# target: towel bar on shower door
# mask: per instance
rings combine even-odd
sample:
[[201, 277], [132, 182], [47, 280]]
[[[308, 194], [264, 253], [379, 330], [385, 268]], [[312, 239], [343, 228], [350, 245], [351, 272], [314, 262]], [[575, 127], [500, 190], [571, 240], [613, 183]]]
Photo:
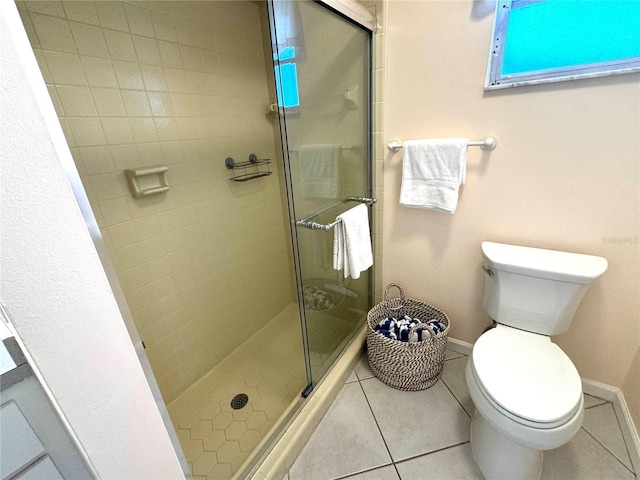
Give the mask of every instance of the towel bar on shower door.
[[[304, 227], [313, 230], [319, 230], [328, 231], [332, 229], [335, 225], [342, 220], [337, 220], [331, 223], [327, 224], [323, 224], [312, 221], [311, 219], [316, 217], [321, 214], [326, 212], [338, 205], [333, 205], [313, 215], [301, 220], [296, 221], [296, 226]], [[350, 201], [354, 201], [366, 204], [367, 206], [371, 206], [377, 202], [377, 198], [357, 197], [347, 197], [343, 203]]]

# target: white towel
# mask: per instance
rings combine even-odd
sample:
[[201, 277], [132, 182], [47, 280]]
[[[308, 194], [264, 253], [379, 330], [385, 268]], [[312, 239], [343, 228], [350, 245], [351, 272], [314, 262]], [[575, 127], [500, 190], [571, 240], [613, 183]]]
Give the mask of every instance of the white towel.
[[330, 144], [320, 144], [316, 145], [304, 145], [299, 148], [299, 159], [303, 190], [303, 194], [305, 198], [336, 198], [338, 191], [338, 162], [340, 155], [340, 145]]
[[350, 276], [355, 279], [360, 278], [360, 273], [366, 270], [373, 265], [373, 260], [370, 231], [369, 226], [368, 209], [365, 204], [361, 204], [343, 213], [336, 218], [338, 222], [334, 228], [334, 254], [333, 265], [335, 270], [344, 270], [344, 279]]
[[465, 183], [466, 175], [466, 153], [469, 139], [457, 138], [451, 139], [415, 140], [403, 142], [403, 160], [402, 183], [400, 198], [400, 204], [408, 207], [432, 209], [451, 213], [455, 213], [458, 201], [459, 186]]
[[272, 30], [272, 45], [276, 46], [274, 52], [280, 51], [289, 47], [302, 47], [302, 36], [300, 31], [302, 24], [297, 1], [288, 0], [286, 1], [278, 1], [273, 3], [274, 16], [276, 28]]

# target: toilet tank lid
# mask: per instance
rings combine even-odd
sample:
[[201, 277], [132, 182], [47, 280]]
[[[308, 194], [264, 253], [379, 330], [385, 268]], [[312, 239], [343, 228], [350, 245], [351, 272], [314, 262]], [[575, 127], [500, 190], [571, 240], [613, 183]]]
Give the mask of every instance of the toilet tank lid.
[[607, 270], [608, 264], [605, 258], [597, 256], [506, 244], [484, 241], [482, 245], [482, 252], [484, 257], [490, 264], [491, 268], [536, 277], [581, 284], [587, 284], [599, 277]]

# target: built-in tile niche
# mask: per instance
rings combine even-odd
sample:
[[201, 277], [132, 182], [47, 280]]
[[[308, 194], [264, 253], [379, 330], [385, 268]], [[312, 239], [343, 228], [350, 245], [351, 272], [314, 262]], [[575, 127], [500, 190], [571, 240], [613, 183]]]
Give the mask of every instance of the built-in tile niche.
[[[228, 156], [247, 159], [251, 152], [265, 158], [275, 158], [271, 117], [264, 114], [270, 102], [258, 5], [253, 2], [188, 2], [188, 9], [183, 2], [56, 1], [18, 2], [20, 13], [132, 314], [166, 403], [170, 401], [292, 302], [287, 244], [278, 173], [242, 184], [231, 182], [223, 160]], [[168, 167], [166, 178], [169, 190], [143, 198], [133, 198], [124, 173], [126, 169], [143, 169], [153, 166]]]

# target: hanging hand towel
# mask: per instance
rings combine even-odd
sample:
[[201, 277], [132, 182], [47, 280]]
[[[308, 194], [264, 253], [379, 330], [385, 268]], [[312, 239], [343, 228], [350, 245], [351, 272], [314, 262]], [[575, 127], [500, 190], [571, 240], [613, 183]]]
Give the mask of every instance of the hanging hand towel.
[[368, 209], [365, 204], [361, 204], [337, 216], [336, 220], [341, 220], [334, 226], [334, 258], [333, 265], [335, 270], [340, 270], [344, 269], [344, 279], [350, 276], [356, 279], [360, 278], [360, 273], [366, 270], [373, 265], [373, 259], [368, 214]]
[[431, 209], [455, 213], [458, 200], [459, 186], [465, 183], [466, 171], [466, 153], [469, 139], [453, 138], [449, 139], [417, 140], [403, 142], [403, 159], [402, 184], [400, 198], [400, 204], [409, 207]]
[[305, 198], [336, 198], [338, 191], [338, 161], [340, 154], [340, 146], [333, 144], [321, 144], [317, 145], [304, 145], [299, 148], [299, 158], [303, 190], [303, 194]]

